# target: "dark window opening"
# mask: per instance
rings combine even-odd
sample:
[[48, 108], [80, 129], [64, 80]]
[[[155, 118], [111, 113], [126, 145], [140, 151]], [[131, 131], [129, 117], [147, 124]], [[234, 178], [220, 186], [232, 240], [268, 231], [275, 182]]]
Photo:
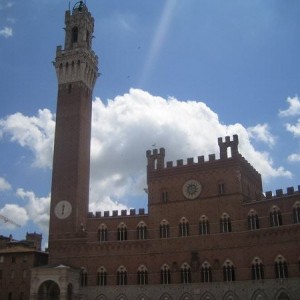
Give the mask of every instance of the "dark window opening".
[[72, 43], [77, 43], [78, 41], [78, 27], [74, 27], [72, 30]]

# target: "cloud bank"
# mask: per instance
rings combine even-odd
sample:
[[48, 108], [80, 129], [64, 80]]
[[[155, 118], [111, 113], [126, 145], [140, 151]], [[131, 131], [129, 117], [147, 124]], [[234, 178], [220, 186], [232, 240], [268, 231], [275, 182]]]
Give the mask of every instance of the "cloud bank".
[[[280, 166], [275, 168], [269, 153], [257, 151], [252, 144], [253, 140], [265, 143], [272, 146], [276, 143], [267, 124], [259, 124], [247, 129], [241, 124], [222, 124], [217, 114], [210, 109], [204, 102], [190, 100], [186, 101], [181, 101], [173, 97], [165, 98], [154, 96], [147, 92], [139, 89], [130, 89], [128, 93], [116, 97], [105, 104], [97, 97], [93, 102], [91, 153], [91, 172], [90, 211], [118, 210], [133, 207], [137, 208], [145, 207], [146, 197], [144, 190], [146, 186], [146, 150], [163, 147], [166, 149], [166, 161], [184, 159], [201, 155], [207, 156], [212, 153], [218, 154], [217, 138], [229, 135], [238, 134], [240, 143], [239, 148], [242, 154], [263, 176], [264, 180], [276, 177], [290, 177], [291, 173]], [[19, 113], [13, 114], [0, 121], [0, 138], [9, 140], [29, 149], [32, 153], [32, 166], [40, 168], [51, 168], [55, 121], [55, 115], [46, 109], [38, 111], [38, 115], [29, 117]], [[23, 217], [22, 223], [31, 218], [43, 231], [48, 225], [50, 196], [37, 197], [33, 191], [26, 191], [26, 187], [20, 187], [16, 192], [18, 198], [23, 200], [24, 204], [17, 206]], [[2, 209], [8, 209], [7, 205]]]

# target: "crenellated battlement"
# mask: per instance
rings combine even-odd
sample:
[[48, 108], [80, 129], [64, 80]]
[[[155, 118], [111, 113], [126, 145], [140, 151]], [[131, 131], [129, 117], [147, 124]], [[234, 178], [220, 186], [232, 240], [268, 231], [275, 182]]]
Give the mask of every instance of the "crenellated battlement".
[[265, 192], [265, 199], [267, 200], [272, 199], [279, 198], [287, 196], [295, 195], [300, 193], [300, 186], [299, 184], [296, 191], [295, 188], [293, 186], [289, 187], [286, 188], [286, 193], [284, 193], [283, 189], [276, 189], [275, 193], [274, 194], [272, 193], [274, 192], [270, 191]]
[[134, 216], [146, 216], [149, 214], [145, 213], [145, 208], [141, 208], [137, 210], [136, 209], [124, 210], [119, 211], [119, 210], [108, 211], [104, 211], [102, 215], [102, 213], [101, 211], [97, 211], [94, 215], [93, 211], [88, 213], [88, 218], [110, 218], [115, 217]]
[[[238, 149], [238, 135], [233, 135], [232, 141], [229, 136], [225, 136], [225, 142], [222, 138], [218, 138], [218, 143], [220, 150], [220, 159], [216, 159], [216, 154], [209, 154], [207, 161], [204, 156], [198, 156], [196, 160], [192, 157], [186, 159], [186, 164], [183, 159], [178, 159], [175, 164], [173, 161], [168, 161], [165, 166], [164, 162], [165, 158], [165, 150], [164, 148], [149, 150], [145, 153], [148, 160], [148, 164], [147, 167], [148, 171], [158, 170], [165, 169], [169, 169], [173, 167], [190, 166], [190, 165], [201, 164], [218, 160], [225, 160], [229, 158], [236, 157], [240, 155]], [[231, 154], [229, 156], [228, 150], [230, 150]]]
[[164, 148], [160, 148], [160, 149], [147, 150], [146, 154], [147, 160], [147, 170], [163, 169], [164, 168], [165, 150]]
[[224, 159], [228, 158], [228, 150], [232, 151], [231, 152], [231, 156], [234, 157], [239, 153], [238, 150], [238, 145], [239, 141], [238, 139], [238, 135], [233, 135], [233, 140], [230, 140], [230, 137], [228, 136], [225, 137], [225, 141], [221, 138], [222, 137], [218, 138], [218, 143], [220, 151], [220, 159]]

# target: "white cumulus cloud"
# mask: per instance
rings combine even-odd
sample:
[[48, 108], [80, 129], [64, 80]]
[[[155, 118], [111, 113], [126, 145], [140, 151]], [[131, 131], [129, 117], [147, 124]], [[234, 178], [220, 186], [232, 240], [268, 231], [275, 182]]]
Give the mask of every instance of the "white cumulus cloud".
[[[288, 97], [287, 100], [289, 107], [285, 110], [280, 110], [279, 112], [279, 116], [283, 118], [288, 118], [289, 122], [286, 122], [285, 125], [286, 130], [291, 133], [294, 137], [295, 138], [299, 138], [300, 136], [300, 117], [299, 119], [300, 113], [300, 100], [298, 96], [296, 96], [292, 98]], [[290, 162], [296, 162], [300, 161], [300, 151], [298, 151], [298, 152], [290, 154], [287, 159]], [[299, 118], [295, 120], [295, 117]]]
[[255, 140], [266, 143], [268, 145], [271, 147], [274, 146], [275, 142], [275, 137], [271, 134], [270, 130], [269, 125], [265, 123], [266, 124], [257, 124], [256, 126], [247, 128], [247, 130], [249, 134], [249, 136]]
[[19, 198], [23, 199], [25, 203], [24, 207], [29, 218], [40, 228], [45, 232], [47, 232], [48, 225], [49, 221], [50, 196], [44, 197], [37, 197], [34, 192], [30, 191], [24, 191], [26, 190], [19, 188], [16, 193]]
[[288, 156], [288, 161], [292, 162], [296, 162], [300, 161], [300, 154], [295, 153]]
[[52, 167], [52, 153], [55, 123], [54, 116], [48, 109], [44, 109], [38, 111], [38, 116], [28, 117], [20, 113], [16, 113], [0, 120], [0, 137], [8, 134], [12, 142], [16, 142], [22, 146], [30, 149], [34, 155], [34, 160], [33, 164], [38, 167]]
[[281, 117], [285, 117], [296, 116], [300, 115], [300, 101], [298, 97], [296, 96], [292, 98], [290, 97], [287, 98], [287, 103], [288, 101], [289, 107], [285, 110], [280, 110], [279, 112], [279, 116]]
[[29, 218], [29, 217], [25, 208], [15, 204], [7, 204], [2, 208], [0, 210], [0, 214], [5, 217], [4, 223], [2, 222], [1, 221], [1, 226], [5, 226], [6, 228], [15, 229], [17, 225], [21, 226], [25, 225]]
[[8, 180], [4, 179], [6, 178], [0, 177], [0, 191], [4, 191], [12, 189], [11, 188], [11, 186], [9, 182], [6, 181]]
[[294, 124], [287, 123], [286, 126], [287, 131], [291, 132], [295, 137], [300, 137], [300, 120], [299, 120]]
[[10, 27], [4, 27], [4, 28], [0, 30], [0, 36], [2, 36], [6, 38], [8, 38], [12, 36], [13, 36], [13, 29]]

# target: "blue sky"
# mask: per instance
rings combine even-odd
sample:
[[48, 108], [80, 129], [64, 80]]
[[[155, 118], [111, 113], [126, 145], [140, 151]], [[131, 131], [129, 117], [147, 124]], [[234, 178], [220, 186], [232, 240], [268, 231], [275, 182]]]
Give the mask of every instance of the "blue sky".
[[[184, 0], [144, 0], [88, 0], [87, 4], [95, 19], [93, 48], [99, 57], [101, 74], [94, 89], [90, 207], [91, 211], [146, 207], [145, 187], [146, 163], [145, 153], [154, 144], [158, 147], [166, 147], [167, 161], [218, 152], [217, 141], [218, 136], [240, 134], [240, 152], [262, 173], [264, 191], [293, 186], [297, 188], [299, 183], [300, 145], [300, 100], [299, 96], [300, 68], [299, 54], [300, 50], [300, 2], [296, 0], [283, 1], [279, 0]], [[64, 13], [70, 2], [58, 0], [30, 0], [24, 1], [0, 0], [0, 77], [1, 81], [0, 98], [1, 102], [0, 119], [0, 149], [2, 156], [0, 163], [0, 213], [20, 224], [20, 229], [0, 221], [0, 234], [7, 235], [11, 233], [17, 239], [23, 238], [28, 231], [42, 232], [46, 243], [48, 227], [53, 137], [55, 118], [57, 87], [55, 71], [52, 65], [55, 55], [56, 46], [64, 44]], [[71, 0], [71, 7], [76, 3]]]

